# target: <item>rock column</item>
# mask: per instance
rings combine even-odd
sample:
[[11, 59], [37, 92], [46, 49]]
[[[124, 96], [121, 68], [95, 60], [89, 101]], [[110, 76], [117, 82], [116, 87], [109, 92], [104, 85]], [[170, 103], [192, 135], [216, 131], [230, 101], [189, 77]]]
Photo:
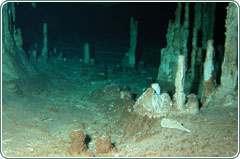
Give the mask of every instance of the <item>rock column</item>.
[[175, 89], [176, 91], [174, 95], [174, 107], [181, 112], [185, 110], [185, 100], [184, 87], [185, 75], [186, 71], [185, 60], [185, 56], [183, 55], [179, 55], [178, 58], [178, 67], [175, 80]]

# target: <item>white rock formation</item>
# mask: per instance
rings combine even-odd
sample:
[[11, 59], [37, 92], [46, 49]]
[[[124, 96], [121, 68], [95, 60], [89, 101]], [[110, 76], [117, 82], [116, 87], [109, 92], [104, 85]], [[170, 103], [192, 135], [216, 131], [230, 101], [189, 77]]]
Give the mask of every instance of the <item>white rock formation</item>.
[[157, 94], [158, 95], [160, 95], [160, 87], [158, 83], [153, 83], [151, 86], [155, 91]]
[[214, 49], [213, 44], [213, 40], [208, 40], [207, 45], [207, 49], [206, 56], [204, 64], [204, 81], [206, 81], [211, 80], [209, 79], [213, 77], [214, 66], [213, 63], [213, 53]]
[[205, 60], [204, 65], [204, 75], [203, 88], [201, 97], [201, 101], [203, 106], [207, 105], [212, 98], [212, 96], [215, 90], [214, 77], [213, 73], [214, 73], [213, 56], [213, 50], [214, 52], [213, 44], [213, 40], [208, 40], [207, 45], [207, 51]]
[[186, 70], [185, 65], [185, 59], [184, 55], [179, 55], [178, 58], [178, 67], [175, 80], [175, 89], [176, 91], [174, 95], [174, 107], [181, 112], [183, 112], [185, 108], [185, 101], [184, 86], [185, 74]]
[[149, 88], [138, 98], [133, 107], [135, 112], [138, 112], [140, 115], [145, 116], [145, 115], [149, 117], [150, 118], [155, 118], [163, 116], [165, 116], [171, 111], [172, 107], [172, 102], [170, 96], [166, 93], [164, 93], [160, 95], [160, 86], [156, 83], [155, 83], [151, 86], [154, 88]]

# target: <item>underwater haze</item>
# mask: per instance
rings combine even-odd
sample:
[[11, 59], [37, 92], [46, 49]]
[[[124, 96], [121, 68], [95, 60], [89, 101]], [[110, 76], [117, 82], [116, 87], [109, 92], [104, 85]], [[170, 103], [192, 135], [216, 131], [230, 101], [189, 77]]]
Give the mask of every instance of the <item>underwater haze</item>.
[[238, 4], [229, 2], [87, 2], [5, 2], [2, 7], [2, 137], [2, 155], [6, 157], [232, 157], [238, 153], [238, 23]]

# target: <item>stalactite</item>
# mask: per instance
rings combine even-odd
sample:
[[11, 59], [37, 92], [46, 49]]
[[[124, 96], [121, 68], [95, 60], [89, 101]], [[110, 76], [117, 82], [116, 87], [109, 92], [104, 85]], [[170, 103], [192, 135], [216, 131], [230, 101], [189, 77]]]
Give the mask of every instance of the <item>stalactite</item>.
[[184, 18], [184, 22], [183, 26], [184, 30], [183, 38], [182, 38], [184, 42], [183, 43], [182, 49], [182, 53], [186, 58], [186, 63], [187, 65], [188, 50], [187, 46], [189, 33], [189, 3], [185, 3], [185, 11]]
[[36, 2], [31, 2], [31, 6], [34, 8], [36, 8]]
[[14, 3], [10, 3], [11, 7], [11, 11], [12, 15], [11, 13], [12, 17], [12, 20], [13, 24], [12, 22], [13, 26], [13, 32], [17, 31], [15, 29], [15, 20], [16, 18], [15, 7]]
[[209, 39], [213, 39], [213, 35], [214, 31], [213, 32], [214, 27], [215, 17], [215, 9], [216, 3], [203, 2], [205, 3], [203, 3], [202, 12], [203, 15], [202, 20], [202, 30], [203, 34], [202, 39], [202, 49], [205, 50], [207, 46], [207, 40]]
[[182, 5], [179, 1], [178, 3], [178, 6], [175, 12], [175, 24], [178, 26], [182, 25], [181, 24], [181, 17]]
[[191, 75], [192, 81], [195, 77], [195, 71], [196, 55], [198, 47], [197, 44], [198, 36], [198, 32], [201, 26], [201, 11], [202, 5], [201, 3], [197, 3], [195, 4], [195, 8], [194, 25], [193, 32], [192, 45], [191, 62]]

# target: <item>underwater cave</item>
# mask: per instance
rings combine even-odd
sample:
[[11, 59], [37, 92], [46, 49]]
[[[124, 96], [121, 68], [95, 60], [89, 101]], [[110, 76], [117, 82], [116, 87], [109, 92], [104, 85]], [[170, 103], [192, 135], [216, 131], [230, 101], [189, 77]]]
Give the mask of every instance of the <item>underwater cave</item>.
[[2, 63], [2, 101], [1, 154], [5, 157], [232, 157], [238, 154], [238, 40], [239, 3], [234, 2], [159, 2], [79, 2], [4, 2], [1, 7]]

